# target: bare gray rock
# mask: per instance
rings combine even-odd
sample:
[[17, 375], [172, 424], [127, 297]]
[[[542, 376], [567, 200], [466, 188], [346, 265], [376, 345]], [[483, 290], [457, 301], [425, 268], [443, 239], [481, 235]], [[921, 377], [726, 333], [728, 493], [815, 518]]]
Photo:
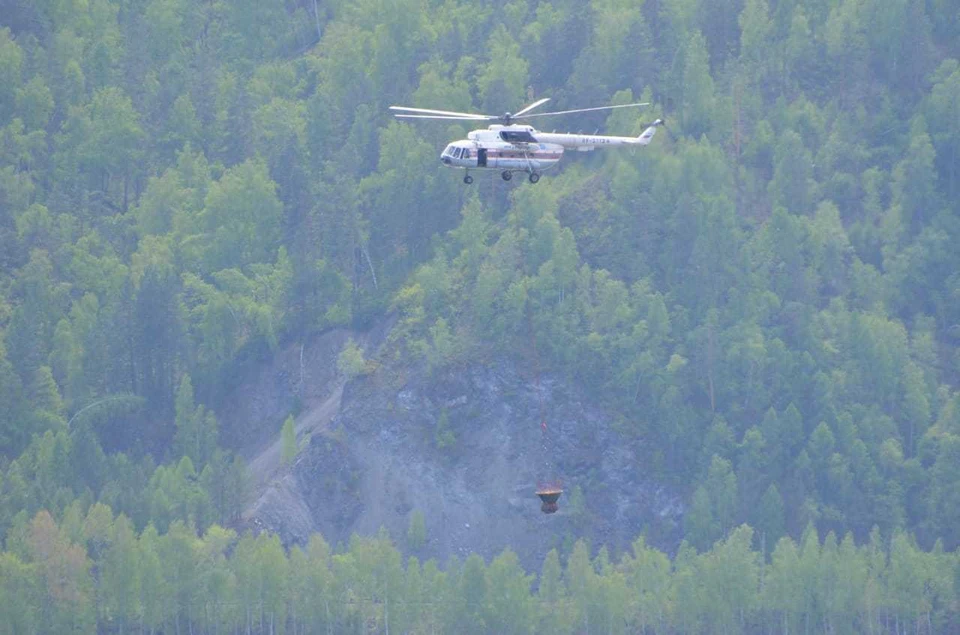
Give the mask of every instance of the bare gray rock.
[[[611, 416], [593, 404], [577, 387], [547, 374], [538, 385], [513, 362], [503, 360], [491, 365], [473, 364], [433, 374], [422, 368], [384, 366], [345, 385], [337, 414], [326, 430], [315, 434], [290, 471], [268, 487], [246, 514], [248, 526], [276, 530], [286, 543], [304, 543], [311, 531], [321, 531], [330, 543], [345, 542], [353, 532], [368, 536], [385, 527], [398, 545], [405, 550], [409, 516], [417, 509], [426, 517], [427, 541], [416, 555], [443, 560], [475, 551], [489, 560], [510, 546], [530, 571], [538, 569], [547, 551], [583, 536], [618, 553], [645, 531], [649, 543], [672, 552], [680, 538], [681, 498], [645, 475], [639, 439], [628, 439], [614, 429]], [[537, 482], [561, 480], [565, 491], [558, 514], [543, 515], [535, 493]], [[578, 486], [583, 494], [583, 505], [572, 507], [570, 494]], [[541, 419], [547, 423], [546, 435], [541, 431]], [[540, 413], [540, 396], [543, 400], [544, 418]]]

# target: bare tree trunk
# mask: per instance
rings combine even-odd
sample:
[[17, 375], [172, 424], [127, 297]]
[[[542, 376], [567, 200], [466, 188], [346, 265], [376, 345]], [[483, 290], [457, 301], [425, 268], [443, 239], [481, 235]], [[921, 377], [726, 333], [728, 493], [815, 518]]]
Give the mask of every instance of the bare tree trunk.
[[377, 280], [373, 266], [367, 250], [365, 246], [361, 245], [361, 251], [365, 258], [371, 273], [373, 280], [374, 286], [378, 291], [378, 285]]
[[313, 6], [314, 10], [316, 27], [318, 36], [318, 42], [322, 38], [322, 34], [321, 29], [318, 12], [318, 7], [317, 0], [313, 0]]
[[709, 393], [711, 408], [711, 412], [715, 412], [715, 392], [713, 376], [714, 350], [714, 338], [712, 326], [709, 333], [708, 348], [708, 379]]
[[303, 354], [304, 350], [304, 345], [302, 342], [300, 349], [300, 377], [298, 389], [298, 395], [302, 400], [303, 394], [304, 372]]

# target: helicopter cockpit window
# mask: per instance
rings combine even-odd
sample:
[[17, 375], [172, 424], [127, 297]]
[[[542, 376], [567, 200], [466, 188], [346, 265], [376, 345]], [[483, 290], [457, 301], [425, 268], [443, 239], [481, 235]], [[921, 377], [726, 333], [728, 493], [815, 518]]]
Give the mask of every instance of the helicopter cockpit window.
[[461, 158], [462, 150], [463, 149], [458, 147], [454, 149], [454, 158], [458, 158], [457, 159]]
[[523, 130], [500, 130], [500, 136], [503, 141], [513, 143], [535, 143], [536, 141], [530, 132]]
[[470, 154], [470, 149], [468, 148], [464, 148], [462, 158], [469, 159], [471, 155]]

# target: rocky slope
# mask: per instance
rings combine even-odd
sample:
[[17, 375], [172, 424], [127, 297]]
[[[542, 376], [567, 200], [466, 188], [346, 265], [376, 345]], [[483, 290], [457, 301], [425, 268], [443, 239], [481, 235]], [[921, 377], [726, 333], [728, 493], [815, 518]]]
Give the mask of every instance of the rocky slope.
[[[679, 497], [645, 476], [638, 441], [626, 440], [612, 428], [610, 416], [591, 403], [579, 389], [555, 377], [543, 376], [539, 385], [515, 363], [502, 360], [489, 365], [475, 364], [433, 373], [421, 367], [381, 367], [344, 385], [337, 412], [329, 423], [319, 421], [317, 408], [329, 408], [339, 386], [334, 376], [326, 390], [312, 389], [327, 398], [305, 409], [300, 419], [313, 417], [313, 433], [292, 467], [270, 472], [260, 485], [244, 519], [247, 527], [277, 531], [286, 543], [304, 543], [311, 532], [321, 531], [331, 543], [346, 541], [352, 533], [371, 534], [385, 526], [397, 544], [423, 557], [447, 558], [476, 552], [488, 559], [510, 546], [529, 569], [538, 569], [547, 550], [581, 536], [620, 551], [645, 530], [651, 543], [671, 550], [677, 541], [682, 510]], [[538, 481], [560, 478], [566, 491], [556, 515], [543, 515], [534, 492]], [[406, 542], [410, 516], [418, 510], [425, 516], [427, 541], [417, 549]], [[546, 437], [541, 434], [540, 396], [548, 426]], [[580, 501], [571, 500], [575, 487], [583, 493]]]

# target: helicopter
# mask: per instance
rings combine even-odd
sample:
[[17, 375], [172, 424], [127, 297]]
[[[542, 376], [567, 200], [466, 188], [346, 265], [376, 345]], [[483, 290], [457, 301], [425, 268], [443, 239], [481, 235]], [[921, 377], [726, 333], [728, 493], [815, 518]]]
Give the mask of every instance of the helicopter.
[[645, 129], [638, 137], [588, 135], [569, 133], [542, 132], [529, 125], [514, 122], [539, 117], [647, 106], [646, 102], [548, 112], [530, 113], [551, 98], [541, 98], [515, 113], [506, 112], [502, 116], [397, 106], [389, 106], [398, 119], [435, 119], [473, 121], [477, 122], [498, 121], [487, 128], [470, 131], [466, 139], [449, 143], [440, 155], [441, 162], [446, 166], [466, 170], [462, 181], [467, 184], [474, 182], [469, 170], [500, 170], [503, 181], [511, 181], [514, 172], [526, 172], [530, 183], [538, 183], [542, 172], [557, 165], [566, 149], [587, 152], [599, 147], [620, 146], [645, 146], [650, 143], [658, 126], [664, 125], [662, 118], [644, 125]]

